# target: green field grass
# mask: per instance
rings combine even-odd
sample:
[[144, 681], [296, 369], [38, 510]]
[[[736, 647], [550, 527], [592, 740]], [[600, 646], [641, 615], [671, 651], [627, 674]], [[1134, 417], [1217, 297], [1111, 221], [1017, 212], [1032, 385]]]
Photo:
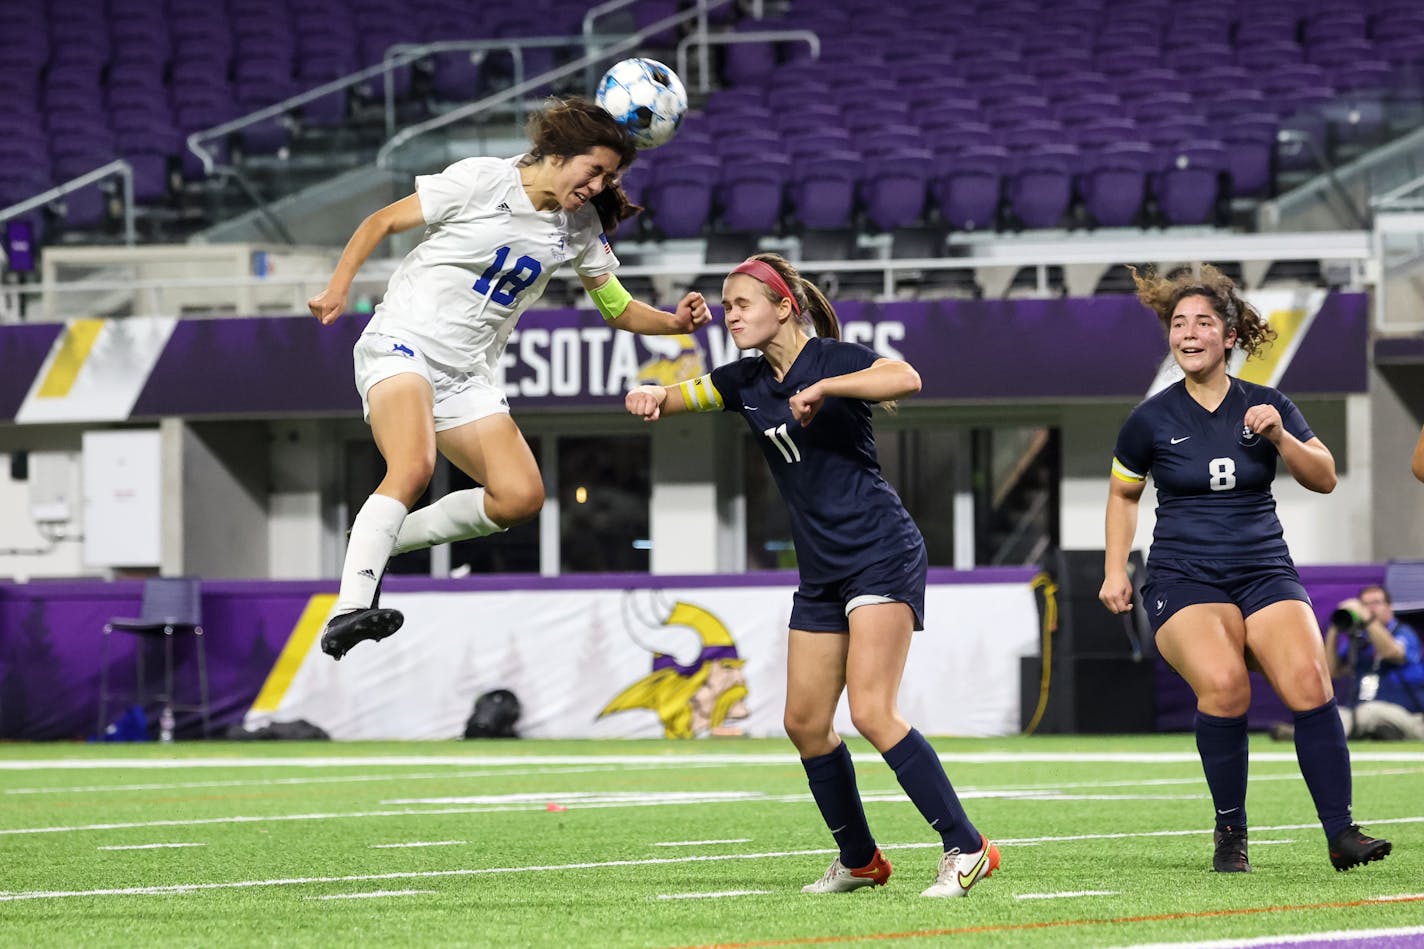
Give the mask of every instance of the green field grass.
[[973, 821], [1001, 845], [1003, 865], [964, 900], [921, 899], [934, 874], [940, 847], [877, 754], [864, 742], [851, 740], [870, 823], [896, 872], [887, 887], [840, 896], [808, 896], [799, 887], [818, 878], [834, 854], [789, 742], [729, 739], [696, 742], [218, 743], [154, 746], [0, 745], [0, 946], [779, 946], [874, 943], [894, 945], [1111, 946], [1299, 934], [1408, 929], [1388, 945], [1424, 944], [1424, 744], [1355, 745], [1355, 815], [1370, 831], [1396, 843], [1390, 859], [1345, 873], [1334, 873], [1290, 745], [1254, 738], [1250, 795], [1253, 875], [1211, 874], [1211, 809], [1190, 735], [1142, 737], [1051, 737], [934, 741]]

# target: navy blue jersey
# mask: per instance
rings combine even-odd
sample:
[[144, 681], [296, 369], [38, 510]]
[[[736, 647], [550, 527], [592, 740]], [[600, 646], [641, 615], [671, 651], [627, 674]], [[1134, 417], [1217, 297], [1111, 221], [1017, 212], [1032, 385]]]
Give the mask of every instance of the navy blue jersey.
[[1119, 432], [1113, 467], [1114, 477], [1141, 482], [1150, 472], [1158, 490], [1157, 519], [1150, 556], [1192, 560], [1254, 560], [1264, 557], [1289, 556], [1270, 487], [1277, 470], [1278, 451], [1269, 440], [1244, 430], [1244, 414], [1250, 406], [1269, 403], [1278, 409], [1285, 430], [1303, 442], [1315, 437], [1297, 407], [1278, 390], [1232, 378], [1228, 393], [1215, 411], [1208, 411], [1191, 397], [1182, 380], [1136, 406]]
[[859, 399], [827, 398], [809, 425], [802, 427], [792, 415], [788, 401], [792, 395], [820, 380], [869, 368], [879, 357], [864, 345], [811, 337], [781, 382], [777, 380], [764, 356], [738, 360], [713, 370], [710, 377], [726, 411], [739, 411], [753, 432], [788, 509], [801, 577], [805, 582], [826, 583], [852, 576], [871, 565], [922, 547], [922, 537], [893, 488], [885, 481], [878, 462], [871, 420], [871, 404]]

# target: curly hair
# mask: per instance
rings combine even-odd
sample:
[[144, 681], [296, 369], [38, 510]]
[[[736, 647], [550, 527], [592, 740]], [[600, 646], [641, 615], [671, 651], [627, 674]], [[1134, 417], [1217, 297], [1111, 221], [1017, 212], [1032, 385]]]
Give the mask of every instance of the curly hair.
[[[532, 163], [550, 156], [568, 158], [587, 153], [596, 147], [607, 147], [619, 156], [619, 173], [626, 170], [636, 159], [637, 151], [633, 141], [611, 115], [591, 100], [578, 96], [563, 98], [551, 98], [544, 108], [528, 117], [526, 134], [531, 144], [526, 161]], [[614, 175], [610, 175], [606, 186], [592, 201], [605, 231], [612, 235], [620, 222], [640, 212], [642, 207], [631, 202]]]
[[1161, 277], [1149, 268], [1145, 274], [1139, 274], [1136, 268], [1129, 266], [1136, 288], [1136, 296], [1141, 303], [1156, 314], [1163, 326], [1170, 332], [1171, 319], [1178, 304], [1185, 298], [1199, 296], [1208, 300], [1225, 325], [1226, 333], [1236, 332], [1236, 345], [1249, 357], [1259, 354], [1277, 335], [1259, 311], [1241, 296], [1234, 282], [1213, 265], [1202, 264], [1178, 268]]

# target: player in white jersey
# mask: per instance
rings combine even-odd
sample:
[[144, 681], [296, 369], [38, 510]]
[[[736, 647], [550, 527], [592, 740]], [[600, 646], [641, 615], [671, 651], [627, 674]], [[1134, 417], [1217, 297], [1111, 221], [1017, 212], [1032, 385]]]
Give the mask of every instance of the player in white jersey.
[[[539, 299], [555, 269], [570, 262], [607, 323], [644, 335], [686, 334], [711, 318], [702, 294], [689, 291], [672, 314], [632, 298], [612, 274], [619, 264], [605, 235], [637, 211], [620, 189], [617, 177], [637, 155], [632, 142], [613, 118], [591, 101], [573, 98], [552, 103], [529, 120], [530, 151], [514, 159], [472, 158], [455, 163], [440, 174], [417, 177], [415, 193], [368, 216], [350, 238], [327, 288], [307, 302], [312, 313], [326, 326], [344, 313], [350, 284], [363, 263], [386, 236], [424, 225], [425, 235], [392, 275], [386, 294], [354, 349], [356, 381], [387, 474], [353, 520], [337, 603], [322, 635], [322, 649], [337, 659], [358, 642], [386, 638], [404, 622], [399, 611], [377, 608], [378, 584], [390, 555], [505, 530], [538, 514], [544, 499], [542, 479], [530, 447], [511, 417], [495, 371], [520, 314]], [[431, 479], [437, 450], [482, 487], [454, 492], [410, 514]]]

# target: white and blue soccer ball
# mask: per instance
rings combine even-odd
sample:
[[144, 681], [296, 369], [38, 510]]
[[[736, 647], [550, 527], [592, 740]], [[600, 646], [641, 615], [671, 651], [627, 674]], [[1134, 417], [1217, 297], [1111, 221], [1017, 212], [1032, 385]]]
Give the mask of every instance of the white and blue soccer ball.
[[616, 63], [604, 74], [597, 87], [596, 102], [626, 129], [638, 149], [648, 149], [664, 144], [675, 134], [687, 110], [688, 102], [684, 86], [674, 71], [661, 62], [645, 58], [629, 58]]

